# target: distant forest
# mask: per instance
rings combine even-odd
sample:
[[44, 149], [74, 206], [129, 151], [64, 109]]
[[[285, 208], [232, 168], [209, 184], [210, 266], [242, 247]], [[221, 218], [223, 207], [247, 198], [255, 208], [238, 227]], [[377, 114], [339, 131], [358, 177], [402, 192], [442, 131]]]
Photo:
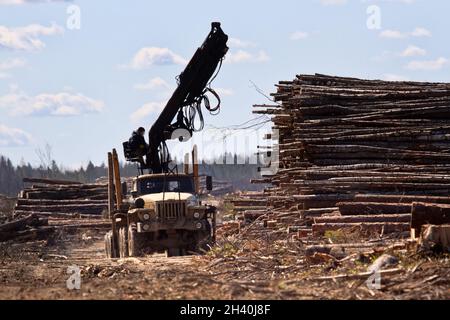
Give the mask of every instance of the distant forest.
[[[86, 167], [81, 167], [78, 169], [65, 169], [58, 166], [56, 162], [48, 157], [42, 156], [40, 166], [33, 166], [29, 163], [22, 163], [16, 166], [7, 158], [0, 155], [0, 194], [11, 196], [16, 196], [19, 191], [23, 189], [23, 177], [45, 178], [49, 178], [76, 181], [86, 183], [90, 183], [94, 182], [99, 178], [107, 176], [107, 168], [105, 164], [95, 165], [90, 161]], [[220, 163], [210, 164], [202, 163], [199, 168], [200, 174], [212, 175], [215, 180], [230, 182], [236, 189], [247, 190], [260, 190], [260, 186], [251, 184], [250, 180], [259, 177], [258, 169], [258, 165], [254, 164], [248, 164], [248, 159], [243, 159], [236, 155], [232, 156], [230, 154], [226, 156], [234, 160], [235, 165], [227, 165]], [[120, 163], [120, 173], [124, 177], [136, 176], [138, 172], [136, 165], [129, 163]], [[182, 170], [180, 165], [178, 170]]]

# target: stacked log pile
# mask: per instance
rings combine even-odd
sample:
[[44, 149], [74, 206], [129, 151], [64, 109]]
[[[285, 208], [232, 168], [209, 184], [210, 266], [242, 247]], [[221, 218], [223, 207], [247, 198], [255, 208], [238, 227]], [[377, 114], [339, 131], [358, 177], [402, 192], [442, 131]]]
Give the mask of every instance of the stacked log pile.
[[9, 241], [29, 241], [49, 239], [57, 231], [71, 232], [82, 229], [108, 230], [111, 226], [111, 221], [102, 218], [102, 214], [107, 208], [107, 184], [83, 184], [76, 182], [47, 179], [25, 178], [23, 182], [32, 184], [20, 192], [13, 213], [13, 219], [0, 225], [0, 242]]
[[274, 127], [279, 133], [279, 171], [263, 178], [261, 182], [270, 182], [273, 186], [266, 190], [273, 219], [279, 224], [281, 214], [299, 215], [305, 221], [310, 221], [314, 233], [322, 235], [325, 231], [357, 226], [362, 229], [380, 232], [409, 231], [412, 202], [450, 204], [450, 84], [443, 83], [393, 82], [364, 80], [320, 75], [299, 75], [295, 80], [280, 82], [273, 96], [278, 105], [256, 105], [254, 113], [271, 115]]
[[242, 228], [256, 221], [265, 216], [267, 204], [267, 200], [265, 196], [262, 192], [252, 191], [247, 191], [243, 192], [239, 192], [228, 194], [223, 198], [224, 202], [223, 212], [220, 212], [221, 218], [219, 219], [217, 236], [220, 238], [240, 233]]
[[256, 220], [260, 217], [266, 214], [267, 200], [265, 196], [262, 192], [252, 192], [242, 192], [235, 194], [230, 195], [223, 200], [227, 203], [232, 206], [233, 210], [236, 215], [235, 219], [241, 221], [246, 224], [250, 223]]
[[107, 184], [83, 184], [75, 182], [64, 181], [45, 179], [24, 179], [24, 182], [33, 183], [31, 186], [26, 188], [20, 192], [14, 212], [16, 217], [32, 213], [36, 213], [42, 216], [57, 216], [61, 217], [75, 215], [101, 215], [103, 211], [107, 209]]

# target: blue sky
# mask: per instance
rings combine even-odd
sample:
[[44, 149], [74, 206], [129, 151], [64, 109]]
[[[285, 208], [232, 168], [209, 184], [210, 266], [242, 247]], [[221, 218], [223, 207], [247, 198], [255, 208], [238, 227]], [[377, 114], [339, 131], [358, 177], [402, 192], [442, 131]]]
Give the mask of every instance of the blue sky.
[[[176, 77], [209, 31], [211, 21], [220, 21], [224, 30], [230, 37], [230, 50], [220, 73], [213, 85], [222, 95], [222, 110], [219, 116], [206, 115], [206, 125], [221, 128], [246, 122], [254, 117], [251, 106], [257, 103], [270, 103], [253, 87], [252, 82], [267, 94], [275, 90], [274, 84], [281, 80], [289, 80], [302, 73], [318, 73], [392, 80], [450, 81], [450, 45], [448, 41], [450, 2], [438, 0], [331, 0], [227, 1], [221, 2], [203, 1], [102, 1], [0, 0], [0, 153], [18, 163], [22, 158], [33, 164], [40, 163], [35, 150], [51, 144], [54, 160], [69, 167], [77, 166], [90, 160], [99, 163], [104, 161], [106, 152], [114, 147], [119, 149], [135, 127], [142, 126], [149, 128], [174, 88]], [[235, 135], [240, 142], [246, 133], [207, 129], [202, 137], [214, 137], [213, 142], [222, 145], [223, 136]], [[257, 144], [250, 139], [250, 150]], [[209, 154], [210, 143], [203, 153]], [[69, 28], [78, 22], [80, 28]], [[226, 150], [235, 151], [232, 144]]]

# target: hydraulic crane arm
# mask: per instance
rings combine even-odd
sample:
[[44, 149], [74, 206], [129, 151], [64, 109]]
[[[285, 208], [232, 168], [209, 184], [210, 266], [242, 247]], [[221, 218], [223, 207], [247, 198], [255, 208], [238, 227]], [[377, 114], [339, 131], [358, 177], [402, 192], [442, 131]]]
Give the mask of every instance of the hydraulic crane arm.
[[[145, 167], [155, 173], [167, 172], [168, 152], [164, 149], [166, 140], [171, 138], [173, 131], [179, 128], [187, 129], [191, 134], [194, 130], [193, 125], [193, 119], [186, 113], [193, 112], [201, 112], [200, 108], [202, 101], [205, 101], [205, 95], [207, 91], [212, 91], [220, 103], [218, 95], [208, 87], [210, 80], [218, 66], [222, 61], [228, 49], [227, 44], [228, 37], [222, 30], [219, 22], [212, 22], [212, 29], [203, 43], [197, 50], [183, 72], [179, 75], [178, 82], [178, 86], [167, 103], [165, 107], [149, 131], [149, 146], [146, 158]], [[211, 111], [215, 111], [210, 108], [209, 103], [205, 103], [205, 107]], [[195, 108], [192, 112], [186, 108]], [[176, 117], [176, 122], [172, 123]]]

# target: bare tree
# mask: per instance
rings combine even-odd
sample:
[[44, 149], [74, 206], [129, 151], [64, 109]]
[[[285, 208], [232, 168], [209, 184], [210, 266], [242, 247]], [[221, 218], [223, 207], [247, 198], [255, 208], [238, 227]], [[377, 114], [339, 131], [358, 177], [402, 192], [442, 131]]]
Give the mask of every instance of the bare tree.
[[49, 143], [46, 143], [44, 147], [45, 148], [40, 148], [40, 147], [35, 150], [36, 154], [38, 157], [40, 162], [40, 166], [44, 169], [51, 169], [53, 163], [52, 148]]

